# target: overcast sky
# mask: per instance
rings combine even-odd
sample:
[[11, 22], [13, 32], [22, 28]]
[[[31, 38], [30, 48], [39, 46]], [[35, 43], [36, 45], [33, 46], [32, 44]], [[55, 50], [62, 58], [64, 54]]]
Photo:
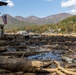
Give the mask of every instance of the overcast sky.
[[60, 13], [67, 13], [76, 14], [76, 0], [0, 0], [0, 1], [4, 1], [8, 3], [8, 6], [2, 6], [0, 7], [1, 15], [4, 14], [9, 14], [13, 16], [21, 16], [26, 17], [30, 16], [34, 15], [32, 16], [42, 17], [46, 17], [46, 16], [55, 14]]

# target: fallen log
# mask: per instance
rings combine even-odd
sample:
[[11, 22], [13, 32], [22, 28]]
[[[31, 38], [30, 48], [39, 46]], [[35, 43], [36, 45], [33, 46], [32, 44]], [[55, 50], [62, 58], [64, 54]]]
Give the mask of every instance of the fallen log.
[[76, 68], [76, 63], [72, 63], [70, 64], [66, 64], [65, 68]]
[[27, 71], [30, 72], [30, 71], [34, 72], [38, 70], [41, 70], [39, 69], [50, 64], [52, 63], [50, 62], [44, 62], [36, 60], [32, 60], [24, 58], [20, 59], [22, 58], [18, 58], [6, 57], [8, 58], [2, 57], [0, 55], [0, 68], [3, 69], [7, 69], [8, 70], [17, 72], [18, 71], [25, 71], [23, 72]]
[[2, 52], [3, 55], [11, 55], [22, 56], [24, 53], [24, 56], [29, 56], [41, 53], [47, 52], [49, 51], [42, 51], [36, 52], [38, 51], [32, 52], [20, 51], [18, 52]]
[[22, 75], [53, 75], [50, 73], [25, 73]]
[[38, 75], [35, 73], [26, 73], [23, 75]]
[[59, 68], [41, 68], [43, 69], [39, 70], [39, 72], [45, 72], [54, 73], [55, 72], [60, 75], [67, 75], [59, 70], [57, 69]]
[[0, 73], [0, 75], [24, 75], [24, 73], [22, 72], [17, 72], [13, 73]]
[[16, 51], [21, 51], [19, 50], [27, 49], [27, 46], [17, 46], [16, 49]]
[[5, 46], [0, 46], [0, 52], [6, 52], [7, 50]]
[[58, 61], [54, 61], [54, 62], [57, 66], [57, 68], [42, 68], [41, 71], [54, 72], [58, 73], [60, 75], [68, 75], [66, 74], [71, 75], [76, 75], [76, 69], [66, 69], [60, 66], [60, 63]]
[[71, 71], [76, 72], [76, 68], [73, 69], [69, 68], [70, 69], [67, 68], [68, 71]]
[[5, 74], [0, 74], [1, 75], [53, 75], [49, 73], [3, 73]]
[[11, 73], [11, 71], [3, 69], [0, 69], [0, 74], [3, 73]]
[[69, 74], [74, 75], [76, 75], [76, 72], [74, 72], [76, 69], [65, 69], [61, 67], [62, 68], [58, 67], [60, 68], [51, 68], [53, 69], [49, 68], [43, 68], [39, 71], [44, 72], [42, 71], [49, 72], [55, 72], [59, 74], [60, 75], [68, 75], [66, 74], [71, 75]]
[[2, 46], [6, 45], [6, 41], [4, 40], [0, 40], [0, 46]]
[[4, 73], [0, 74], [1, 75], [16, 75], [18, 74], [10, 73]]
[[72, 75], [76, 75], [76, 72], [68, 71], [69, 70], [62, 68], [64, 67], [61, 67], [59, 62], [55, 61], [54, 62], [57, 66], [58, 70], [60, 70], [65, 73], [69, 75], [71, 74]]
[[[0, 67], [1, 69], [5, 69], [9, 70], [13, 72], [23, 71], [24, 72], [29, 72], [27, 73], [31, 72], [35, 73], [33, 72], [40, 72], [51, 73], [55, 72], [60, 75], [68, 75], [66, 74], [71, 75], [69, 74], [74, 75], [76, 75], [76, 72], [74, 72], [71, 70], [72, 71], [68, 71], [70, 70], [62, 67], [61, 67], [59, 62], [55, 61], [53, 62], [56, 64], [57, 68], [42, 68], [45, 67], [45, 66], [50, 64], [51, 66], [52, 63], [48, 61], [49, 62], [44, 62], [36, 60], [32, 60], [24, 58], [13, 58], [9, 56], [5, 57], [6, 56], [0, 56]], [[75, 69], [73, 70], [75, 71]]]

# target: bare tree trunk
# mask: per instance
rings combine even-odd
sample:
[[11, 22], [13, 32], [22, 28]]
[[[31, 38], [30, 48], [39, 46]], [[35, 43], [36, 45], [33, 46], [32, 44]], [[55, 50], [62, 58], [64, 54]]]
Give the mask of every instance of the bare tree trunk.
[[6, 69], [12, 71], [37, 71], [38, 68], [41, 68], [50, 64], [52, 63], [50, 62], [44, 62], [36, 60], [32, 60], [23, 58], [21, 59], [22, 58], [17, 58], [5, 57], [1, 56], [3, 57], [0, 56], [0, 68], [2, 69]]

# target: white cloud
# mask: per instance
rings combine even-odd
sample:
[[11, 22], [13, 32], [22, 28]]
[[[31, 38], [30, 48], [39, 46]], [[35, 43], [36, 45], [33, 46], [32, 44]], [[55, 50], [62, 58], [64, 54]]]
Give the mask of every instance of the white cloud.
[[[62, 1], [61, 6], [62, 7], [68, 8], [68, 6], [71, 10], [68, 10], [68, 13], [71, 13], [76, 14], [76, 0], [69, 0], [65, 1]], [[70, 8], [70, 7], [71, 7], [72, 8]]]
[[71, 9], [73, 10], [68, 11], [68, 13], [76, 14], [76, 9]]
[[52, 0], [48, 0], [46, 1], [50, 1]]
[[14, 6], [14, 3], [10, 0], [5, 1], [9, 4], [7, 5], [11, 7]]
[[72, 7], [76, 6], [76, 0], [69, 0], [67, 1], [62, 1], [61, 6], [64, 7]]
[[52, 0], [45, 0], [49, 2]]

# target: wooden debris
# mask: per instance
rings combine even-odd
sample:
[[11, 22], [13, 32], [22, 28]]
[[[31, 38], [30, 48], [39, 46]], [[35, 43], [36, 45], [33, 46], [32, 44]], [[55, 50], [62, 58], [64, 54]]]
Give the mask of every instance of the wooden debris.
[[[76, 73], [75, 71], [74, 73], [75, 69], [74, 70], [72, 69], [68, 69], [61, 67], [59, 62], [54, 60], [51, 64], [51, 62], [46, 61], [48, 62], [44, 62], [36, 60], [31, 60], [23, 58], [22, 59], [20, 58], [12, 58], [8, 56], [6, 58], [5, 56], [3, 57], [4, 56], [0, 57], [0, 68], [5, 69], [16, 72], [18, 71], [29, 72], [46, 72], [46, 73], [50, 72], [48, 73], [55, 72], [60, 75], [68, 75], [66, 74], [71, 75], [69, 74], [74, 75], [76, 75]], [[47, 65], [52, 64], [53, 63], [56, 64], [56, 68], [42, 68]]]
[[69, 74], [76, 75], [76, 72], [68, 71], [68, 70], [61, 67], [59, 62], [55, 61], [54, 62], [57, 66], [58, 69], [65, 73], [71, 75]]
[[31, 52], [21, 51], [17, 52], [2, 52], [3, 55], [11, 55], [22, 56], [24, 53], [24, 56], [29, 56], [41, 53], [47, 52], [49, 51], [42, 51], [36, 52], [38, 51], [34, 52], [35, 51]]
[[[45, 37], [44, 35], [44, 38], [32, 38], [28, 40], [25, 39], [24, 41], [23, 37], [21, 37], [17, 36], [21, 39], [14, 39], [16, 38], [13, 34], [13, 36], [8, 35], [10, 36], [6, 36], [5, 39], [7, 40], [0, 40], [0, 49], [1, 55], [7, 55], [5, 56], [0, 56], [0, 74], [1, 75], [1, 74], [4, 75], [36, 75], [36, 73], [49, 73], [49, 75], [76, 75], [76, 68], [72, 68], [70, 68], [74, 66], [75, 67], [76, 65], [76, 64], [73, 63], [75, 61], [71, 60], [74, 59], [76, 59], [76, 57], [74, 56], [70, 56], [70, 58], [73, 58], [71, 59], [68, 59], [68, 58], [64, 57], [64, 58], [67, 62], [71, 61], [72, 62], [71, 66], [69, 63], [69, 65], [65, 65], [66, 67], [67, 68], [63, 68], [59, 62], [57, 61], [50, 62], [50, 61], [43, 62], [38, 60], [32, 60], [24, 58], [24, 56], [29, 56], [41, 53], [48, 52], [46, 51], [42, 51], [38, 52], [36, 50], [38, 49], [39, 51], [39, 47], [35, 47], [38, 46], [46, 45], [48, 46], [44, 48], [49, 48], [53, 50], [57, 49], [55, 50], [61, 49], [59, 50], [64, 50], [63, 53], [59, 53], [63, 56], [64, 54], [69, 55], [67, 54], [71, 55], [69, 54], [74, 54], [76, 53], [75, 49], [76, 49], [75, 45], [76, 47], [76, 37], [71, 37], [57, 36]], [[8, 47], [13, 46], [18, 48], [14, 51], [14, 53], [12, 50], [9, 50], [12, 51], [13, 52], [10, 52], [9, 51], [8, 49], [7, 52], [3, 52], [7, 50], [5, 48], [7, 46], [9, 45], [10, 46]], [[52, 64], [56, 65], [55, 68], [53, 68], [49, 66], [50, 64]], [[30, 51], [29, 52], [23, 51], [26, 49], [27, 51], [27, 47]], [[20, 43], [26, 43], [25, 45], [21, 45], [20, 47]], [[14, 56], [19, 56], [22, 58], [17, 58]], [[15, 52], [16, 50], [18, 51], [16, 52]], [[34, 52], [35, 50], [36, 52]], [[67, 61], [67, 60], [67, 59], [69, 60]], [[48, 69], [48, 65], [49, 67]], [[3, 74], [1, 73], [5, 73]]]
[[7, 50], [5, 46], [0, 46], [0, 52], [6, 52]]
[[76, 63], [69, 63], [71, 64], [66, 64], [66, 66], [64, 67], [69, 68], [74, 68], [72, 67], [76, 68]]
[[33, 71], [38, 71], [36, 70], [40, 68], [48, 65], [52, 63], [48, 62], [44, 62], [36, 60], [31, 60], [24, 58], [23, 59], [19, 58], [13, 58], [9, 57], [5, 58], [6, 57], [0, 57], [0, 68], [9, 70], [14, 71], [30, 71], [28, 72], [35, 70]]
[[3, 69], [0, 69], [0, 73], [11, 73], [11, 71]]

